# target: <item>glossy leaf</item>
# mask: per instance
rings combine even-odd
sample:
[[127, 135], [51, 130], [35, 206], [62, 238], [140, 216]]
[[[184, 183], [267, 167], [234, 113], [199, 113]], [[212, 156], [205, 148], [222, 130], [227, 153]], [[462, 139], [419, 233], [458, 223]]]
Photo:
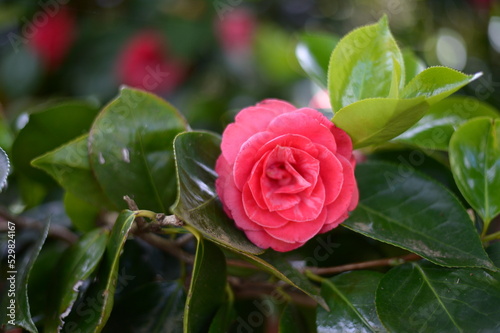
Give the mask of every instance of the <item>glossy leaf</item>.
[[379, 285], [376, 295], [376, 301], [377, 311], [383, 324], [392, 332], [494, 332], [500, 329], [500, 286], [499, 275], [479, 269], [450, 269], [436, 266], [426, 262], [419, 263], [415, 262], [402, 265], [394, 268], [383, 277]]
[[184, 312], [184, 332], [188, 333], [205, 332], [215, 314], [224, 301], [225, 296], [226, 278], [226, 267], [225, 256], [218, 246], [198, 236], [198, 241], [190, 286], [186, 302], [186, 306]]
[[375, 294], [379, 283], [383, 274], [371, 271], [354, 271], [339, 275], [327, 280], [322, 283], [321, 293], [330, 308], [330, 312], [318, 307], [316, 320], [318, 333], [337, 332], [386, 332], [378, 317], [375, 308]]
[[295, 52], [297, 58], [303, 70], [323, 88], [327, 87], [328, 68], [331, 54], [339, 40], [337, 37], [330, 34], [320, 33], [304, 33], [299, 37], [299, 41], [296, 47]]
[[360, 201], [357, 208], [343, 225], [367, 236], [411, 251], [439, 265], [457, 267], [482, 267], [494, 269], [482, 246], [481, 242], [470, 218], [465, 209], [451, 192], [442, 186], [403, 164], [397, 165], [378, 162], [357, 165], [356, 173], [360, 194]]
[[72, 194], [70, 192], [66, 192], [63, 199], [64, 207], [66, 213], [71, 220], [72, 224], [76, 230], [85, 233], [90, 231], [96, 228], [96, 224], [97, 218], [100, 212], [99, 207], [94, 206], [76, 197]]
[[56, 300], [54, 308], [50, 310], [50, 315], [46, 322], [45, 330], [49, 332], [56, 332], [60, 330], [66, 317], [70, 312], [78, 296], [80, 287], [86, 279], [90, 276], [97, 266], [100, 261], [106, 247], [108, 233], [102, 229], [96, 229], [83, 236], [78, 242], [74, 244], [65, 252], [58, 265], [57, 283], [54, 292], [51, 296]]
[[394, 139], [394, 141], [405, 143], [427, 149], [433, 149], [447, 151], [450, 139], [455, 130], [469, 119], [484, 116], [495, 118], [500, 117], [500, 114], [496, 109], [485, 103], [472, 97], [456, 96], [451, 96], [431, 106], [429, 110], [420, 121], [405, 132]]
[[134, 221], [135, 216], [133, 212], [124, 209], [119, 215], [113, 227], [107, 243], [105, 252], [97, 273], [97, 278], [91, 285], [79, 302], [73, 306], [79, 311], [72, 311], [65, 321], [63, 332], [70, 332], [77, 331], [98, 333], [103, 329], [110, 314], [113, 307], [114, 295], [117, 286], [122, 287], [124, 283], [127, 283], [127, 280], [135, 277], [126, 275], [126, 271], [119, 272], [119, 262], [121, 253], [128, 236], [128, 233]]
[[187, 125], [175, 108], [155, 95], [143, 91], [127, 88], [123, 88], [117, 98], [105, 107], [93, 124], [89, 136], [90, 164], [98, 181], [107, 197], [119, 208], [126, 208], [123, 198], [126, 194], [135, 200], [140, 209], [147, 209], [159, 212], [166, 212], [169, 205], [173, 203], [176, 191], [173, 150], [172, 143], [175, 135], [186, 129]]
[[155, 281], [143, 285], [135, 289], [122, 298], [116, 303], [109, 321], [104, 330], [106, 332], [135, 333], [175, 333], [182, 332], [183, 313], [186, 297], [183, 284], [179, 281]]
[[[298, 308], [292, 304], [288, 302], [283, 309], [280, 314], [279, 325], [279, 329], [278, 333], [302, 333], [308, 331], [307, 325], [305, 321]], [[324, 311], [324, 309], [320, 309]]]
[[227, 217], [217, 196], [215, 189], [215, 180], [217, 175], [214, 169], [216, 160], [220, 154], [220, 137], [207, 132], [186, 132], [177, 136], [174, 143], [178, 182], [178, 197], [172, 211], [184, 221], [217, 243], [238, 252], [246, 252], [256, 254], [263, 253], [262, 249], [258, 248], [249, 241], [241, 230], [237, 229], [232, 220]]
[[419, 58], [409, 49], [402, 50], [402, 52], [405, 68], [405, 84], [407, 84], [418, 74], [426, 69], [425, 63]]
[[232, 302], [226, 302], [219, 308], [210, 325], [208, 332], [209, 333], [230, 332], [230, 328], [232, 324], [237, 318], [237, 313], [234, 308]]
[[382, 97], [398, 97], [399, 90], [403, 89], [405, 78], [403, 57], [389, 29], [387, 18], [384, 16], [378, 23], [359, 28], [351, 32], [341, 39], [335, 48], [331, 56], [328, 75], [328, 87], [333, 110], [338, 111], [351, 104], [364, 99]]
[[337, 112], [332, 119], [336, 126], [347, 132], [352, 139], [354, 144], [357, 148], [373, 144], [383, 143], [399, 135], [419, 121], [428, 109], [428, 104], [427, 104], [422, 97], [408, 100], [382, 98], [372, 99], [367, 99], [351, 104]]
[[29, 117], [29, 121], [18, 134], [13, 144], [12, 151], [12, 162], [17, 171], [21, 172], [27, 176], [42, 183], [52, 183], [51, 179], [43, 171], [33, 168], [30, 163], [35, 158], [50, 151], [83, 134], [88, 131], [98, 111], [96, 106], [85, 102], [77, 101], [73, 101], [59, 104], [44, 108], [38, 112], [33, 113]]
[[496, 243], [492, 243], [487, 249], [487, 252], [490, 258], [495, 265], [499, 268], [500, 268], [500, 242], [494, 242]]
[[451, 138], [449, 147], [450, 161], [452, 172], [458, 187], [467, 201], [479, 214], [487, 224], [496, 216], [500, 213], [500, 119], [478, 118], [469, 121], [458, 128]]
[[478, 73], [474, 75], [467, 75], [453, 69], [445, 67], [436, 66], [428, 68], [420, 73], [411, 80], [401, 93], [401, 98], [413, 98], [421, 96], [425, 96], [427, 101], [430, 105], [434, 104], [447, 97], [462, 87], [480, 77], [482, 73]]
[[[29, 280], [31, 271], [47, 237], [50, 226], [50, 219], [44, 225], [38, 237], [27, 254], [21, 259], [16, 256], [17, 261], [14, 264], [8, 263], [4, 272], [7, 274], [7, 283], [12, 284], [12, 279], [15, 284], [15, 293], [14, 297], [5, 297], [3, 305], [0, 314], [4, 320], [7, 319], [7, 324], [15, 323], [14, 327], [20, 327], [32, 333], [38, 332], [32, 318], [28, 296]], [[11, 306], [13, 299], [15, 303], [14, 318], [7, 315], [12, 311], [7, 307]], [[12, 229], [13, 223], [8, 221], [8, 230], [15, 230], [16, 234], [21, 231], [16, 228]], [[17, 244], [11, 242], [7, 244]], [[6, 239], [13, 239], [9, 237]], [[13, 259], [11, 257], [7, 259]]]
[[312, 298], [321, 306], [326, 309], [329, 309], [324, 299], [320, 296], [319, 291], [305, 276], [291, 265], [288, 261], [284, 259], [281, 253], [280, 253], [269, 250], [261, 256], [256, 256], [246, 253], [242, 253], [249, 261], [267, 271], [276, 277], [299, 289]]
[[41, 156], [32, 161], [32, 165], [43, 170], [49, 174], [66, 190], [70, 192], [78, 198], [98, 207], [106, 206], [113, 207], [104, 194], [91, 170], [87, 145], [88, 143], [88, 135], [86, 134], [76, 139]]
[[10, 170], [10, 162], [8, 157], [4, 150], [0, 147], [0, 193], [5, 185], [6, 186], [7, 177], [8, 177]]

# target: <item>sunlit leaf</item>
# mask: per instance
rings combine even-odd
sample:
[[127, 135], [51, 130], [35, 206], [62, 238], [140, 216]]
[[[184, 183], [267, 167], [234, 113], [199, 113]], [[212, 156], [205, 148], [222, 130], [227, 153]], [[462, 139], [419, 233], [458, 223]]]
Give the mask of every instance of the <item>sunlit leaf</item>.
[[484, 116], [495, 118], [500, 117], [500, 113], [494, 108], [487, 104], [477, 99], [467, 96], [451, 96], [431, 106], [429, 110], [420, 121], [405, 132], [394, 139], [395, 142], [401, 142], [427, 149], [433, 149], [447, 151], [451, 137], [454, 132], [460, 125], [473, 118]]
[[447, 97], [462, 87], [480, 77], [482, 73], [478, 73], [474, 75], [467, 75], [453, 69], [445, 67], [436, 66], [428, 68], [420, 73], [411, 80], [401, 93], [401, 97], [407, 99], [421, 96], [425, 96], [428, 103], [432, 105]]
[[147, 209], [159, 212], [167, 212], [168, 207], [174, 202], [176, 190], [175, 169], [173, 153], [173, 140], [176, 135], [186, 129], [187, 125], [176, 109], [165, 101], [154, 95], [143, 91], [127, 88], [122, 88], [119, 96], [104, 108], [93, 124], [89, 136], [90, 164], [98, 181], [107, 197], [119, 208], [127, 208], [123, 198], [126, 195], [134, 199], [140, 209]]
[[357, 148], [373, 144], [377, 144], [385, 142], [399, 135], [419, 121], [428, 109], [428, 105], [421, 96], [420, 98], [410, 99], [393, 99], [385, 98], [367, 99], [351, 104], [337, 112], [334, 116], [332, 120], [336, 126], [347, 132], [353, 141], [353, 143]]
[[451, 138], [449, 147], [450, 161], [452, 172], [458, 187], [467, 201], [480, 215], [487, 223], [500, 213], [500, 120], [489, 118], [478, 118], [469, 121], [458, 128]]
[[405, 78], [403, 57], [389, 29], [387, 18], [384, 16], [378, 23], [355, 29], [340, 40], [333, 52], [330, 61], [328, 76], [328, 87], [333, 110], [338, 111], [347, 106], [358, 101], [369, 98], [388, 97], [397, 98], [404, 85]]

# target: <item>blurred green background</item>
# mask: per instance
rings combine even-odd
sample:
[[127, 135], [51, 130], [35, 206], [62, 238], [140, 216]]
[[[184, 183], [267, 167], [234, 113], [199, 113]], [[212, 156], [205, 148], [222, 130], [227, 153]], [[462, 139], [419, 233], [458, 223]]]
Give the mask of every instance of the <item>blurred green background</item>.
[[192, 127], [221, 131], [237, 110], [268, 97], [284, 98], [300, 106], [306, 106], [318, 88], [303, 73], [295, 57], [295, 48], [299, 34], [306, 32], [323, 32], [340, 37], [355, 27], [375, 22], [384, 14], [388, 15], [392, 31], [401, 47], [411, 49], [429, 65], [445, 65], [468, 73], [483, 72], [484, 76], [460, 92], [471, 95], [500, 108], [500, 96], [496, 91], [500, 86], [500, 3], [489, 0], [411, 0], [343, 1], [321, 0], [153, 0], [149, 1], [129, 0], [1, 0], [0, 5], [0, 106], [2, 118], [0, 145], [8, 151], [12, 140], [6, 125], [15, 132], [25, 124], [27, 114], [42, 103], [76, 97], [103, 105], [116, 95], [121, 83], [152, 91], [170, 101], [186, 116]]

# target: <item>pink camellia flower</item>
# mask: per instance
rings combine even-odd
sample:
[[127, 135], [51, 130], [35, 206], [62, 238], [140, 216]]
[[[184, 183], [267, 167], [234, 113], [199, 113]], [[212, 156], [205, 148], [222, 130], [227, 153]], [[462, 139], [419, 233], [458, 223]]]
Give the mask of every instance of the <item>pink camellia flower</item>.
[[310, 108], [296, 108], [292, 105], [280, 100], [268, 99], [254, 106], [243, 109], [236, 117], [235, 121], [226, 128], [222, 137], [222, 153], [216, 164], [216, 171], [219, 176], [216, 182], [216, 189], [226, 212], [253, 243], [262, 248], [270, 248], [282, 252], [289, 251], [301, 246], [315, 235], [326, 232], [336, 227], [348, 217], [348, 212], [354, 209], [358, 202], [358, 191], [354, 173], [355, 162], [352, 152], [352, 143], [350, 137], [319, 112]]
[[121, 83], [134, 87], [158, 93], [169, 93], [179, 85], [184, 80], [187, 70], [187, 66], [182, 60], [175, 57], [169, 53], [165, 38], [156, 31], [147, 30], [138, 33], [132, 37], [125, 46], [120, 55], [117, 66], [118, 78]]
[[40, 57], [47, 70], [51, 71], [56, 69], [61, 65], [73, 42], [75, 37], [75, 19], [72, 13], [65, 7], [58, 8], [60, 9], [53, 15], [43, 12], [38, 12], [35, 16], [44, 19], [39, 23], [33, 22], [30, 28], [33, 32], [30, 42], [31, 46]]
[[254, 16], [251, 11], [243, 8], [236, 8], [224, 14], [216, 23], [216, 34], [225, 52], [229, 54], [238, 54], [247, 52], [251, 49], [256, 26], [256, 21]]

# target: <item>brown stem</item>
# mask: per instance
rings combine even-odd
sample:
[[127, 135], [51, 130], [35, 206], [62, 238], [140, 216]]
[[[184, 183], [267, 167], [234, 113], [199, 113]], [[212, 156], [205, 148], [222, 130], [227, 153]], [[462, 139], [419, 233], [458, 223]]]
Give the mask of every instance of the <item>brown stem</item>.
[[145, 241], [150, 244], [166, 252], [182, 261], [190, 264], [194, 264], [194, 256], [186, 252], [173, 241], [164, 238], [155, 234], [151, 233], [141, 233], [136, 235]]
[[[10, 213], [4, 208], [0, 206], [0, 231], [7, 231], [7, 221], [14, 222], [18, 228], [25, 229], [43, 229], [43, 223], [34, 219], [18, 216], [14, 215]], [[70, 244], [74, 243], [78, 240], [78, 236], [65, 227], [60, 225], [51, 224], [48, 232], [48, 236], [62, 240]], [[5, 228], [3, 225], [5, 222]]]
[[388, 266], [392, 266], [404, 263], [410, 261], [416, 261], [422, 259], [421, 257], [415, 254], [411, 253], [403, 256], [381, 259], [338, 266], [328, 267], [307, 267], [302, 271], [310, 271], [315, 274], [320, 275], [336, 274], [347, 271], [364, 269], [368, 268]]

